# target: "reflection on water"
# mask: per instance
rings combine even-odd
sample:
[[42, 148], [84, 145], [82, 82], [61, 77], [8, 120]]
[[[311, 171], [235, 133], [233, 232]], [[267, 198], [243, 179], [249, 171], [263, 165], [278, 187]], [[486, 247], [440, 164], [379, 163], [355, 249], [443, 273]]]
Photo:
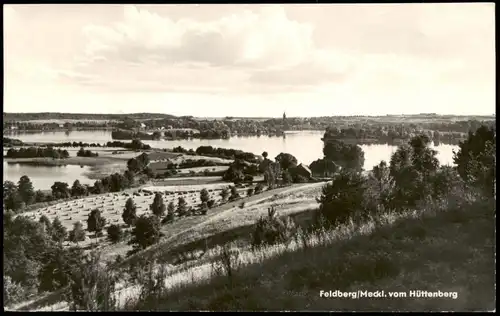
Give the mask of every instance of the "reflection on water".
[[93, 184], [95, 180], [91, 180], [84, 176], [83, 174], [89, 171], [90, 167], [81, 167], [76, 165], [56, 166], [37, 166], [28, 164], [8, 163], [4, 161], [3, 164], [3, 181], [11, 181], [17, 183], [22, 176], [27, 175], [31, 180], [35, 189], [50, 190], [51, 186], [57, 181], [66, 182], [71, 186], [75, 180], [79, 180], [83, 184]]
[[3, 135], [6, 137], [18, 139], [24, 142], [37, 142], [41, 143], [56, 142], [76, 142], [99, 143], [104, 143], [112, 140], [111, 137], [111, 131], [99, 130], [94, 131], [64, 131], [42, 132], [35, 133], [17, 132], [11, 132]]
[[[287, 133], [285, 137], [254, 136], [248, 137], [232, 137], [228, 139], [217, 139], [203, 140], [199, 139], [185, 140], [173, 140], [143, 141], [156, 148], [170, 148], [181, 146], [187, 149], [195, 149], [201, 146], [208, 146], [237, 149], [258, 154], [266, 151], [272, 159], [282, 152], [286, 152], [295, 156], [299, 161], [308, 165], [313, 161], [323, 157], [323, 142], [321, 141], [324, 131], [295, 131], [291, 133]], [[86, 142], [90, 143], [95, 142], [104, 143], [112, 140], [110, 131], [74, 131], [67, 133], [62, 131], [54, 132], [19, 134], [10, 136], [26, 142]], [[365, 154], [365, 169], [369, 170], [382, 160], [389, 161], [392, 153], [396, 150], [396, 146], [385, 144], [372, 144], [370, 145], [360, 145]], [[453, 151], [458, 146], [441, 144], [437, 146], [431, 145], [438, 153], [441, 164], [453, 164]], [[72, 181], [79, 176], [83, 179], [81, 169], [76, 165], [77, 171], [60, 171], [68, 174], [69, 180], [64, 181]], [[50, 170], [38, 171], [47, 177], [56, 170], [51, 168]], [[17, 173], [24, 173], [30, 176], [31, 169], [28, 171], [20, 171]], [[66, 166], [69, 170], [76, 166]], [[39, 167], [31, 167], [26, 168], [41, 168]], [[51, 180], [50, 185], [55, 181]], [[24, 166], [17, 168], [25, 168]]]

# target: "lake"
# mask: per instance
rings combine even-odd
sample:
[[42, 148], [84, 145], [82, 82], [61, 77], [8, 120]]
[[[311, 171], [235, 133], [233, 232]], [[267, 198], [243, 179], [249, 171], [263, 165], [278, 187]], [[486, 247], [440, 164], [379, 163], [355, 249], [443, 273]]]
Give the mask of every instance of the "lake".
[[[324, 131], [287, 132], [285, 137], [254, 136], [248, 137], [232, 137], [228, 139], [211, 139], [173, 140], [143, 141], [155, 148], [170, 148], [181, 146], [187, 149], [195, 149], [201, 146], [208, 146], [237, 149], [258, 154], [267, 151], [271, 159], [283, 152], [290, 153], [296, 157], [298, 161], [308, 165], [313, 161], [322, 157], [323, 142], [321, 141]], [[18, 134], [7, 136], [19, 139], [25, 142], [85, 142], [90, 143], [95, 142], [104, 143], [112, 140], [110, 131], [74, 131], [70, 132], [53, 132]], [[82, 183], [84, 170], [77, 166], [67, 166], [60, 169], [52, 169], [58, 167], [44, 167], [18, 166], [16, 171], [7, 171], [20, 176], [16, 178], [16, 182], [23, 173], [31, 177], [31, 171], [34, 175], [40, 174], [49, 179], [50, 185], [55, 181], [62, 181], [53, 179], [52, 173], [59, 175], [63, 172], [67, 174], [66, 182], [71, 183], [77, 178], [81, 179]], [[365, 154], [365, 169], [369, 170], [382, 160], [389, 161], [391, 155], [398, 147], [386, 144], [374, 144], [372, 145], [360, 145]], [[459, 146], [453, 145], [441, 144], [437, 146], [430, 146], [438, 152], [438, 158], [442, 164], [452, 165], [453, 150], [457, 150]], [[6, 169], [4, 169], [4, 179], [6, 178]], [[11, 169], [15, 167], [7, 167]]]
[[83, 168], [77, 165], [55, 166], [37, 166], [25, 164], [11, 163], [4, 162], [3, 163], [3, 181], [11, 181], [17, 184], [17, 183], [22, 176], [27, 175], [33, 183], [35, 190], [50, 190], [51, 186], [57, 181], [66, 182], [71, 186], [75, 180], [79, 180], [83, 184], [92, 184], [96, 181], [88, 178], [83, 174], [89, 171], [90, 167], [84, 166]]

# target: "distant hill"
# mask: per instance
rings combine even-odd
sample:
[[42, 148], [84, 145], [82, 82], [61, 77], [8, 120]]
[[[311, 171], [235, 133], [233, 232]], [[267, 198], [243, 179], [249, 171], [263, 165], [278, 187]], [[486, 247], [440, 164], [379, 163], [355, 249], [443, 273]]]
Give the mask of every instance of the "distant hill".
[[3, 121], [21, 121], [44, 120], [122, 120], [126, 118], [137, 120], [154, 119], [156, 118], [161, 119], [166, 119], [177, 118], [173, 115], [156, 113], [141, 113], [119, 114], [99, 114], [77, 113], [56, 113], [50, 112], [28, 113], [7, 113], [3, 112]]

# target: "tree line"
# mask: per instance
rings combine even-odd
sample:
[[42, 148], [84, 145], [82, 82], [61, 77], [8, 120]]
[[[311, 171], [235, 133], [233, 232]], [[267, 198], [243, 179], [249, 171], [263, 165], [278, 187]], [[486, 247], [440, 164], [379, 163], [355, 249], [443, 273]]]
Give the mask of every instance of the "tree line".
[[67, 150], [53, 149], [55, 148], [49, 147], [44, 148], [38, 147], [31, 147], [27, 148], [21, 148], [17, 149], [11, 148], [7, 151], [5, 158], [40, 158], [44, 157], [45, 158], [64, 159], [69, 158], [69, 154]]

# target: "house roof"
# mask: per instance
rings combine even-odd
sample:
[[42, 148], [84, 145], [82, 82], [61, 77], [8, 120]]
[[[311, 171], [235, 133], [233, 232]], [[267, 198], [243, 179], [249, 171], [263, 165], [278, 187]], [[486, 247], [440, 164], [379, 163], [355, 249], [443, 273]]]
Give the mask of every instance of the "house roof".
[[305, 165], [301, 163], [297, 166], [299, 167], [311, 174], [312, 174], [312, 172], [309, 167], [308, 167]]
[[166, 160], [176, 158], [183, 155], [180, 153], [166, 152], [162, 152], [158, 151], [156, 152], [152, 152], [148, 153], [148, 154], [150, 161]]

